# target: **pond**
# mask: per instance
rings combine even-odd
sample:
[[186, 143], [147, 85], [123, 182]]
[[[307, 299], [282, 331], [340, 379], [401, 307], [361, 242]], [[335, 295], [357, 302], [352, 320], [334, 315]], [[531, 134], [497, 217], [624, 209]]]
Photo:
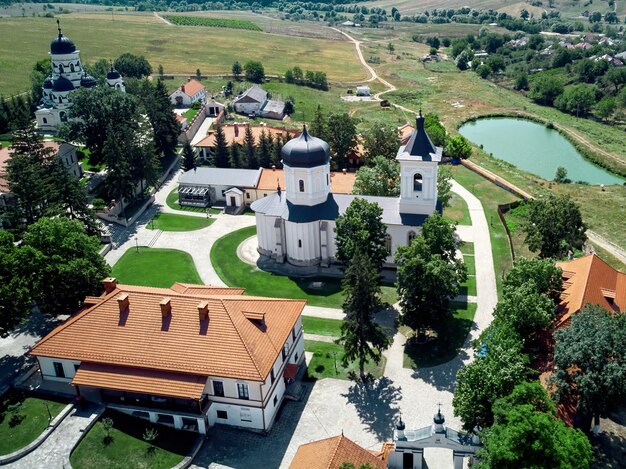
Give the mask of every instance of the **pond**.
[[566, 138], [557, 131], [527, 119], [509, 118], [483, 118], [465, 124], [459, 129], [459, 133], [477, 145], [483, 145], [484, 150], [495, 157], [513, 164], [525, 171], [539, 176], [547, 180], [553, 180], [558, 167], [562, 166], [567, 169], [567, 177], [573, 181], [584, 181], [591, 184], [622, 184], [624, 180], [616, 176], [586, 160]]

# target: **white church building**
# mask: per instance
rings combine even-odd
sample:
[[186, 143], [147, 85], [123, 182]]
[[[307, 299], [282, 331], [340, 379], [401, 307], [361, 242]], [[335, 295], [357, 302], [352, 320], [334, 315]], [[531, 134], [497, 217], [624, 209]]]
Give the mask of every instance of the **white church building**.
[[[95, 78], [87, 74], [81, 63], [80, 52], [69, 38], [63, 35], [58, 21], [58, 36], [50, 42], [51, 74], [44, 81], [42, 88], [42, 100], [35, 113], [38, 129], [45, 131], [56, 131], [61, 124], [68, 122], [68, 111], [72, 104], [70, 94], [80, 88], [93, 88], [97, 86]], [[112, 66], [107, 75], [107, 86], [121, 91], [125, 91], [124, 83], [122, 77]]]
[[286, 262], [298, 266], [329, 266], [336, 259], [335, 222], [338, 216], [342, 215], [353, 200], [358, 197], [377, 204], [383, 209], [382, 220], [387, 227], [386, 243], [389, 255], [385, 262], [388, 267], [394, 264], [393, 257], [398, 247], [407, 245], [419, 232], [423, 223], [437, 208], [437, 173], [443, 150], [433, 145], [424, 128], [424, 117], [420, 114], [416, 120], [417, 124], [407, 143], [399, 148], [396, 158], [400, 165], [401, 177], [401, 197], [388, 197], [336, 194], [332, 192], [330, 173], [330, 151], [327, 142], [309, 135], [305, 127], [300, 136], [287, 142], [282, 149], [282, 160], [286, 187], [284, 193], [280, 188], [274, 193], [252, 203], [251, 209], [255, 211], [259, 253], [280, 262]]

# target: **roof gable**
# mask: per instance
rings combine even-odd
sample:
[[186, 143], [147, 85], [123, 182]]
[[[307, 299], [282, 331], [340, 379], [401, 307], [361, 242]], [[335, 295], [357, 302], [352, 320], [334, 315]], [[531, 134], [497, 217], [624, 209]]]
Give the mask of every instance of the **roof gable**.
[[368, 464], [375, 469], [382, 469], [386, 467], [385, 463], [382, 459], [377, 457], [372, 453], [353, 442], [342, 434], [337, 436], [301, 445], [298, 450], [290, 466], [290, 469], [337, 469], [345, 462], [351, 463], [357, 468], [362, 465]]

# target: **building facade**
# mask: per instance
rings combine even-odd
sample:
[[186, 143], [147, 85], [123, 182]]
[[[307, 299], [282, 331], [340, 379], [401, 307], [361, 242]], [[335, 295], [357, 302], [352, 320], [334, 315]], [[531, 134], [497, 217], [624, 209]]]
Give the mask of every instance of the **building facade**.
[[387, 227], [386, 243], [389, 255], [385, 262], [387, 266], [393, 266], [395, 253], [398, 247], [408, 245], [420, 231], [423, 223], [437, 208], [437, 173], [442, 151], [433, 145], [424, 128], [424, 117], [420, 114], [417, 118], [416, 127], [406, 143], [401, 146], [396, 157], [401, 171], [401, 197], [377, 197], [332, 193], [331, 188], [329, 146], [325, 141], [309, 135], [305, 128], [299, 137], [291, 140], [282, 148], [282, 154], [285, 178], [285, 191], [280, 189], [271, 195], [258, 200], [251, 205], [256, 214], [259, 253], [280, 262], [287, 262], [297, 266], [329, 265], [336, 260], [335, 221], [357, 197], [376, 203], [383, 209], [382, 221]]
[[106, 279], [104, 296], [85, 300], [86, 309], [72, 317], [41, 340], [29, 353], [37, 358], [43, 380], [66, 383], [74, 387], [76, 394], [88, 400], [101, 402], [116, 410], [154, 422], [205, 434], [209, 427], [218, 423], [266, 432], [270, 430], [287, 391], [305, 357], [301, 315], [305, 301], [242, 296], [243, 290], [195, 285], [175, 284], [171, 289], [138, 287], [118, 285], [114, 279]]
[[170, 100], [173, 105], [179, 107], [188, 107], [196, 102], [205, 103], [206, 99], [206, 89], [204, 85], [198, 81], [190, 78], [187, 82], [182, 85], [170, 95]]

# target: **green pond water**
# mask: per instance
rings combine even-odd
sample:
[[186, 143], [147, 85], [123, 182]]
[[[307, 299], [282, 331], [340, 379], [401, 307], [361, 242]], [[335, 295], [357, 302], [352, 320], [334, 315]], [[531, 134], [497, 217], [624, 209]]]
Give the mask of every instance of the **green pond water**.
[[497, 158], [513, 164], [525, 171], [539, 176], [547, 180], [553, 180], [558, 167], [562, 166], [567, 169], [567, 177], [573, 181], [584, 181], [591, 184], [622, 184], [625, 180], [610, 173], [586, 160], [582, 156], [568, 140], [557, 131], [526, 119], [508, 118], [485, 118], [464, 124], [459, 130], [459, 133], [477, 145], [483, 145], [484, 150]]

